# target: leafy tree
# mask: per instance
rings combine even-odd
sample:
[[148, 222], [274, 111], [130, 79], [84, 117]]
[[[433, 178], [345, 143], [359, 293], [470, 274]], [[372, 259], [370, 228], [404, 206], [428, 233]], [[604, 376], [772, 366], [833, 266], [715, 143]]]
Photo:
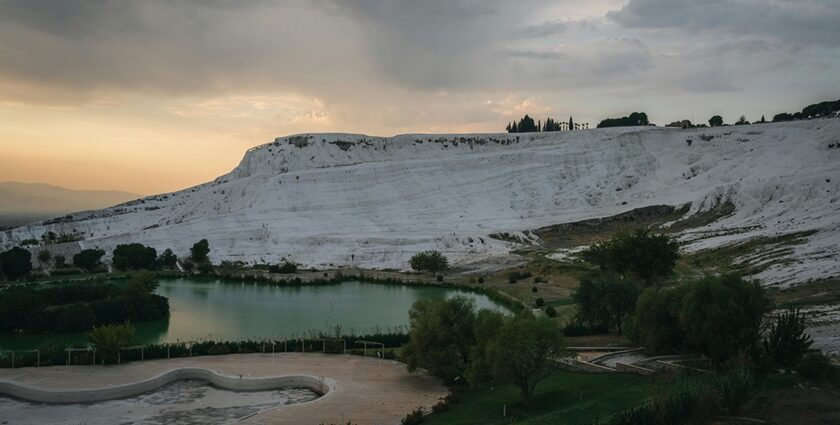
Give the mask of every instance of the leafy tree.
[[149, 270], [154, 269], [157, 256], [156, 250], [151, 247], [147, 247], [139, 243], [132, 243], [130, 244], [123, 244], [117, 245], [113, 251], [113, 265], [120, 270], [137, 270], [144, 269]]
[[636, 303], [636, 311], [633, 322], [637, 342], [651, 351], [657, 353], [669, 353], [682, 350], [685, 346], [685, 332], [680, 325], [679, 316], [686, 287], [678, 287], [674, 288], [649, 288], [642, 293]]
[[774, 122], [778, 122], [791, 121], [795, 118], [792, 114], [788, 113], [775, 114], [772, 120]]
[[761, 286], [756, 282], [746, 281], [738, 275], [725, 275], [717, 277], [708, 277], [691, 283], [682, 301], [679, 319], [680, 326], [684, 329], [688, 346], [705, 354], [717, 362], [732, 358], [737, 354], [748, 353], [755, 348], [759, 340], [763, 315], [769, 310], [771, 303]]
[[673, 271], [679, 256], [679, 248], [677, 242], [663, 234], [655, 234], [645, 228], [631, 233], [621, 233], [606, 241], [598, 242], [582, 252], [581, 257], [585, 260], [599, 267], [603, 272], [612, 273], [640, 280], [648, 284], [654, 283], [670, 275]]
[[288, 274], [292, 274], [297, 273], [298, 269], [298, 265], [294, 262], [284, 261], [281, 265], [269, 265], [269, 272], [271, 273]]
[[531, 132], [539, 132], [539, 127], [535, 123], [533, 119], [526, 114], [519, 122], [518, 128], [518, 132], [522, 133]]
[[603, 120], [598, 124], [598, 128], [618, 127], [627, 126], [641, 126], [650, 124], [646, 113], [642, 112], [633, 112], [628, 116], [620, 118], [608, 118]]
[[73, 256], [73, 264], [78, 267], [88, 271], [92, 271], [101, 266], [101, 258], [105, 255], [105, 250], [95, 249], [85, 249]]
[[440, 251], [425, 251], [413, 255], [410, 261], [411, 268], [417, 271], [427, 271], [431, 273], [436, 273], [444, 271], [449, 268], [448, 260]]
[[713, 115], [708, 121], [710, 126], [713, 127], [722, 126], [723, 124], [723, 118], [719, 115]]
[[191, 257], [194, 262], [199, 263], [208, 261], [208, 255], [210, 251], [208, 239], [203, 239], [193, 245], [191, 249]]
[[745, 119], [747, 118], [743, 115], [739, 117], [738, 121], [736, 121], [735, 125], [747, 125], [751, 123]]
[[171, 249], [167, 248], [158, 258], [158, 262], [161, 266], [170, 268], [176, 266], [177, 262], [177, 257]]
[[96, 350], [97, 357], [104, 363], [113, 363], [117, 361], [120, 348], [132, 345], [135, 338], [135, 327], [128, 323], [123, 324], [117, 324], [100, 326], [96, 327], [88, 334], [88, 338], [91, 344]]
[[573, 298], [578, 305], [578, 321], [585, 325], [611, 329], [616, 328], [621, 334], [623, 321], [634, 312], [636, 303], [641, 291], [635, 282], [616, 275], [604, 274], [582, 278], [579, 288], [573, 293]]
[[406, 358], [409, 370], [425, 369], [431, 375], [440, 377], [449, 382], [464, 374], [470, 362], [470, 358], [475, 341], [475, 322], [476, 318], [474, 304], [465, 297], [458, 296], [445, 300], [420, 300], [414, 303], [409, 312], [410, 330], [410, 341], [404, 349], [403, 353]]
[[31, 260], [31, 254], [28, 250], [18, 247], [14, 247], [4, 252], [0, 253], [0, 271], [10, 279], [17, 279], [30, 273], [32, 269]]
[[492, 366], [488, 350], [496, 338], [499, 330], [506, 321], [506, 317], [499, 312], [490, 310], [482, 309], [477, 313], [475, 323], [475, 343], [471, 350], [470, 364], [466, 372], [467, 379], [471, 384], [490, 381], [492, 378]]
[[525, 403], [530, 399], [538, 383], [548, 376], [553, 367], [553, 359], [564, 354], [564, 345], [561, 333], [552, 320], [545, 318], [535, 318], [529, 315], [522, 315], [509, 320], [498, 330], [498, 334], [488, 350], [491, 361], [493, 375], [498, 381], [511, 383], [519, 386], [522, 399]]
[[44, 249], [39, 252], [37, 256], [39, 262], [43, 264], [48, 264], [52, 258], [52, 253], [48, 250]]
[[764, 352], [776, 365], [791, 369], [796, 367], [808, 351], [813, 343], [810, 335], [806, 333], [806, 317], [797, 310], [789, 310], [775, 316], [775, 320], [769, 328], [764, 338], [763, 343]]

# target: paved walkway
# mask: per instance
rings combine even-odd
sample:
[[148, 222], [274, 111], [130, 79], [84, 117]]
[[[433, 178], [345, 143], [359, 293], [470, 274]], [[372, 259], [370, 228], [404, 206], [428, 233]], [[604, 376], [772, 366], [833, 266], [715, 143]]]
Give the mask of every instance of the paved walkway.
[[320, 399], [309, 403], [265, 410], [242, 421], [247, 424], [346, 424], [349, 420], [354, 424], [398, 424], [404, 415], [421, 406], [427, 410], [448, 391], [437, 379], [425, 375], [409, 374], [404, 365], [396, 362], [358, 356], [290, 353], [275, 354], [241, 354], [158, 360], [111, 366], [60, 366], [37, 368], [0, 369], [0, 378], [49, 389], [89, 389], [129, 383], [155, 376], [172, 369], [183, 367], [204, 367], [226, 375], [239, 375], [255, 377], [291, 375], [308, 375], [336, 380], [336, 389]]

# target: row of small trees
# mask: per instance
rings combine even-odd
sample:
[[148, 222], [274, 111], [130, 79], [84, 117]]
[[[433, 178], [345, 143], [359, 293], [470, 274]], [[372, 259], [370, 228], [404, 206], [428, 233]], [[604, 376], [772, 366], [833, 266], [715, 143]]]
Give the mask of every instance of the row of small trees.
[[588, 123], [580, 124], [575, 122], [571, 116], [567, 122], [561, 121], [557, 121], [549, 116], [544, 123], [540, 120], [535, 121], [527, 114], [521, 119], [507, 124], [506, 129], [508, 133], [548, 132], [574, 130], [588, 128]]
[[[162, 268], [174, 268], [179, 258], [171, 249], [166, 249], [158, 256], [155, 248], [138, 243], [116, 245], [112, 253], [112, 263], [115, 268], [123, 271], [140, 270], [154, 270]], [[29, 275], [32, 271], [32, 254], [27, 248], [15, 247], [0, 253], [0, 273], [10, 280], [14, 280]], [[72, 264], [80, 269], [91, 272], [103, 269], [102, 259], [105, 254], [104, 250], [96, 248], [88, 248], [74, 254], [72, 258]], [[202, 239], [191, 247], [191, 262], [201, 265], [209, 262], [208, 255], [210, 251], [209, 243], [206, 239]], [[53, 256], [48, 249], [42, 249], [38, 254], [38, 261], [45, 264], [53, 261], [56, 268], [62, 268], [67, 266], [65, 257], [60, 255]]]

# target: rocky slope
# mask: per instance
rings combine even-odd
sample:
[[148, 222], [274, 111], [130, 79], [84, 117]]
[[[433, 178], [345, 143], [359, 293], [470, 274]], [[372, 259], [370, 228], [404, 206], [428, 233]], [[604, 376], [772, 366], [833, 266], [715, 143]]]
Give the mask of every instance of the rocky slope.
[[249, 150], [237, 168], [211, 182], [178, 192], [148, 197], [110, 208], [76, 214], [1, 232], [0, 245], [7, 247], [50, 230], [59, 233], [76, 233], [85, 239], [56, 248], [70, 252], [91, 246], [110, 250], [119, 243], [140, 242], [185, 256], [193, 242], [206, 237], [211, 243], [213, 261], [278, 262], [282, 257], [315, 267], [351, 265], [369, 268], [405, 268], [412, 253], [429, 249], [441, 250], [457, 263], [465, 264], [508, 252], [515, 245], [489, 236], [504, 231], [528, 240], [536, 237], [528, 229], [610, 215], [649, 205], [690, 205], [686, 217], [729, 203], [735, 211], [709, 224], [682, 232], [687, 251], [713, 247], [757, 237], [806, 232], [805, 242], [791, 247], [784, 258], [757, 276], [768, 282], [785, 284], [840, 275], [840, 118], [786, 123], [684, 130], [648, 127], [524, 134], [403, 135], [387, 138], [345, 134], [307, 134], [285, 137]]

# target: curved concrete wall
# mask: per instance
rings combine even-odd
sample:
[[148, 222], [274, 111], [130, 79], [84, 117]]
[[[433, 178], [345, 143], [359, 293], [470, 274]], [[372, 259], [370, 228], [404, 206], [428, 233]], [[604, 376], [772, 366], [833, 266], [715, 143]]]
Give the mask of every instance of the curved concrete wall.
[[178, 368], [142, 381], [104, 388], [73, 390], [52, 390], [29, 386], [8, 380], [0, 380], [0, 393], [17, 398], [36, 402], [60, 404], [86, 403], [125, 398], [153, 391], [167, 384], [180, 380], [197, 379], [207, 381], [216, 386], [224, 389], [236, 391], [257, 391], [292, 387], [309, 389], [323, 396], [327, 394], [335, 388], [335, 381], [328, 379], [321, 379], [311, 376], [304, 375], [269, 377], [262, 377], [258, 378], [222, 375], [206, 368]]

